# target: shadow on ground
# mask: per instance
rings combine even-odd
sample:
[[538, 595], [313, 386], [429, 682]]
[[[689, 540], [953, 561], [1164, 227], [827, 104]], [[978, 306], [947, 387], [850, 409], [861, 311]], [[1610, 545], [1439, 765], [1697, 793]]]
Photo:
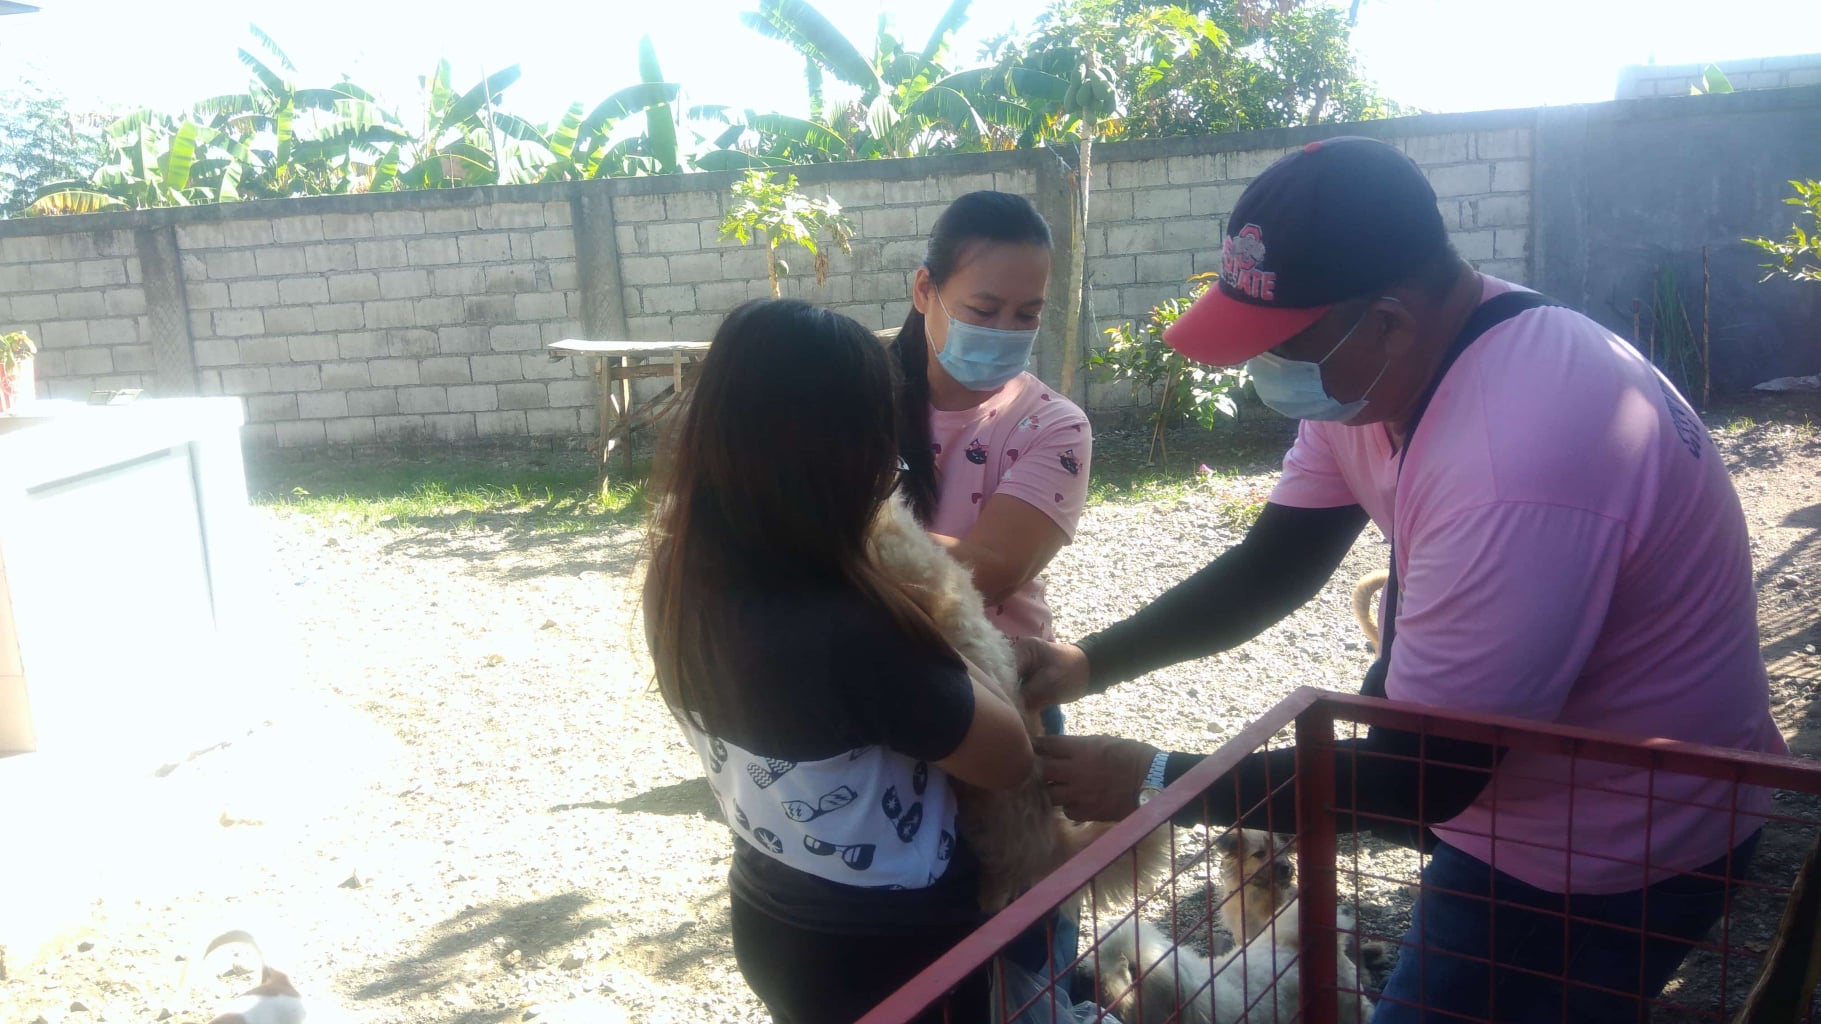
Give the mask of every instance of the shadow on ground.
[[629, 940], [622, 949], [625, 954], [643, 962], [643, 970], [649, 977], [670, 978], [698, 968], [704, 962], [717, 957], [726, 957], [731, 966], [732, 956], [731, 928], [728, 897], [724, 886], [717, 886], [712, 892], [689, 902], [689, 916], [681, 923], [672, 927], [643, 933]]
[[718, 823], [721, 819], [720, 812], [706, 779], [700, 777], [655, 788], [617, 802], [597, 800], [553, 805], [549, 809], [549, 813], [560, 813], [574, 810], [614, 810], [631, 813], [641, 813], [665, 816], [686, 816], [695, 815]]
[[[417, 952], [394, 960], [386, 966], [383, 977], [355, 989], [357, 999], [409, 1003], [462, 988], [478, 969], [497, 970], [507, 963], [505, 957], [518, 950], [519, 961], [529, 964], [542, 961], [610, 924], [606, 919], [588, 914], [593, 900], [577, 891], [524, 903], [486, 905], [468, 908], [426, 931]], [[491, 1024], [521, 1015], [523, 1007], [515, 1005], [495, 1008], [450, 1009], [451, 1018], [474, 1024]], [[483, 966], [475, 963], [478, 956], [489, 961]]]
[[389, 553], [424, 559], [453, 559], [465, 563], [462, 571], [479, 577], [510, 582], [595, 572], [618, 576], [631, 573], [645, 553], [645, 532], [621, 523], [603, 523], [584, 532], [554, 534], [528, 529], [508, 514], [463, 514], [413, 519], [413, 528], [385, 546]]

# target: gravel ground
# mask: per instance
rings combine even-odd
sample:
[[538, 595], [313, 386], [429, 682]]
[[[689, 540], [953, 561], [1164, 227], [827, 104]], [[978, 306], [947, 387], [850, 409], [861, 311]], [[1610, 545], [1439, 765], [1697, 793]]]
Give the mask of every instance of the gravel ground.
[[[173, 812], [152, 847], [187, 850], [184, 868], [134, 874], [132, 884], [100, 884], [85, 921], [37, 963], [17, 956], [0, 990], [0, 1021], [205, 1021], [222, 998], [246, 986], [245, 967], [220, 952], [178, 984], [177, 972], [208, 936], [231, 926], [251, 929], [312, 1000], [311, 1022], [764, 1021], [735, 969], [725, 929], [728, 839], [694, 761], [650, 686], [631, 583], [643, 539], [637, 531], [532, 536], [503, 516], [374, 529], [262, 508], [278, 620], [291, 628], [272, 637], [271, 692], [262, 724], [169, 773]], [[1178, 749], [1211, 750], [1299, 684], [1352, 690], [1371, 657], [1347, 609], [1352, 581], [1385, 563], [1384, 542], [1369, 529], [1334, 581], [1311, 604], [1240, 651], [1159, 672], [1071, 708], [1069, 731], [1130, 735]], [[1751, 517], [1779, 721], [1805, 755], [1821, 755], [1821, 623], [1821, 443], [1810, 428], [1758, 424], [1719, 432]], [[1078, 636], [1132, 611], [1236, 540], [1244, 513], [1267, 493], [1282, 437], [1265, 435], [1238, 457], [1238, 473], [1176, 497], [1096, 505], [1048, 575], [1062, 636]], [[1409, 901], [1395, 882], [1362, 885], [1366, 927], [1395, 934]], [[1414, 877], [1414, 859], [1364, 844], [1361, 867], [1394, 879]], [[1783, 836], [1767, 848], [1766, 871], [1787, 877], [1806, 840]], [[1747, 908], [1754, 936], [1774, 927], [1774, 904]], [[1143, 440], [1109, 434], [1096, 446], [1104, 459]], [[1185, 438], [1172, 460], [1214, 460]], [[1689, 985], [1716, 986], [1697, 970]]]

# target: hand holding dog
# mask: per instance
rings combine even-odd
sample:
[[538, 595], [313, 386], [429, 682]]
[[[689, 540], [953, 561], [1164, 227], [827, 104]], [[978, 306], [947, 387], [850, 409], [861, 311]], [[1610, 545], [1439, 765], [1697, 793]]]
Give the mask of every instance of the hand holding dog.
[[1158, 750], [1149, 744], [1119, 737], [1062, 735], [1034, 738], [1033, 747], [1041, 760], [1042, 777], [1053, 800], [1073, 821], [1116, 821], [1136, 810], [1138, 793]]
[[1028, 636], [1014, 643], [1018, 676], [1022, 683], [1023, 700], [1027, 708], [1035, 710], [1050, 706], [1071, 703], [1088, 694], [1089, 684], [1089, 666], [1085, 653], [1076, 645], [1055, 643]]

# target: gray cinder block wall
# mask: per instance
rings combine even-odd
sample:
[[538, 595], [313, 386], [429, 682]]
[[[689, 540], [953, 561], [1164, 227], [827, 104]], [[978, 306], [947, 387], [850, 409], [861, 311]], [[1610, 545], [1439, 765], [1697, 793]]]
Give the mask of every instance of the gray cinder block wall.
[[[1713, 61], [1726, 76], [1734, 91], [1793, 88], [1821, 84], [1821, 53]], [[1615, 93], [1616, 100], [1658, 96], [1685, 96], [1701, 79], [1707, 63], [1670, 65], [1632, 65], [1621, 69]]]
[[[585, 360], [549, 360], [542, 347], [561, 338], [706, 339], [727, 310], [768, 293], [762, 251], [718, 238], [733, 173], [317, 198], [0, 222], [0, 330], [24, 329], [41, 342], [40, 393], [78, 398], [97, 388], [142, 387], [154, 394], [230, 394], [246, 401], [249, 445], [296, 448], [355, 443], [578, 436], [594, 431], [595, 388]], [[1424, 116], [1371, 123], [1098, 146], [1086, 253], [1094, 334], [1184, 293], [1189, 275], [1212, 269], [1225, 218], [1247, 182], [1291, 147], [1340, 133], [1371, 134], [1399, 145], [1428, 172], [1460, 253], [1485, 271], [1541, 288], [1629, 331], [1629, 306], [1660, 247], [1727, 249], [1725, 285], [1752, 315], [1716, 320], [1716, 387], [1741, 387], [1779, 373], [1806, 373], [1819, 296], [1756, 284], [1741, 234], [1782, 234], [1789, 220], [1784, 179], [1821, 173], [1821, 87], [1717, 96], [1646, 99], [1581, 107]], [[1054, 226], [1059, 257], [1068, 251], [1068, 155], [1042, 149], [797, 168], [803, 190], [836, 197], [859, 228], [850, 253], [832, 252], [828, 281], [816, 286], [806, 254], [792, 253], [783, 293], [828, 305], [875, 329], [901, 323], [930, 226], [949, 200], [969, 190], [991, 187], [1032, 196]], [[1130, 409], [1131, 391], [1081, 376], [1085, 401], [1097, 412]], [[1047, 317], [1036, 369], [1050, 381], [1059, 375], [1060, 316]], [[1059, 273], [1049, 300], [1062, 309]], [[1727, 202], [1700, 206], [1719, 189]]]

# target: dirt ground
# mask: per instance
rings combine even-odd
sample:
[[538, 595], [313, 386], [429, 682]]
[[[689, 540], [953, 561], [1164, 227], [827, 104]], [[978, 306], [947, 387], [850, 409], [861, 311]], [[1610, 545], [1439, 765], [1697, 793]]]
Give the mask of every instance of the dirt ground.
[[[227, 928], [250, 929], [310, 999], [311, 1022], [764, 1021], [735, 968], [725, 931], [729, 840], [695, 762], [649, 685], [632, 584], [643, 537], [635, 530], [538, 536], [486, 516], [403, 529], [372, 528], [261, 508], [276, 618], [257, 726], [163, 776], [178, 808], [159, 834], [123, 837], [123, 862], [161, 849], [184, 851], [168, 868], [97, 881], [85, 918], [40, 958], [12, 949], [0, 991], [0, 1022], [206, 1021], [222, 999], [248, 985], [244, 962], [222, 952], [178, 977], [209, 936]], [[1370, 655], [1347, 609], [1351, 581], [1385, 562], [1385, 546], [1370, 529], [1333, 583], [1296, 615], [1237, 652], [1156, 673], [1070, 708], [1070, 731], [1128, 734], [1177, 749], [1211, 750], [1299, 684], [1353, 691]], [[1802, 419], [1751, 406], [1753, 422], [1714, 420], [1750, 519], [1777, 720], [1799, 753], [1821, 756], [1821, 439]], [[1219, 486], [1147, 503], [1098, 504], [1047, 576], [1063, 637], [1078, 636], [1127, 614], [1238, 539], [1235, 510], [1263, 498], [1276, 466], [1268, 444]], [[1394, 885], [1369, 892], [1367, 926], [1393, 932], [1409, 902]], [[1779, 834], [1763, 851], [1763, 875], [1787, 880], [1808, 839]], [[1778, 908], [1764, 899], [1743, 905], [1734, 924], [1766, 939]], [[1395, 854], [1367, 847], [1363, 858], [1387, 878], [1414, 874]], [[1693, 964], [1683, 984], [1714, 990], [1713, 966]], [[1142, 443], [1108, 434], [1102, 453]], [[1812, 799], [1786, 806], [1816, 815]]]

